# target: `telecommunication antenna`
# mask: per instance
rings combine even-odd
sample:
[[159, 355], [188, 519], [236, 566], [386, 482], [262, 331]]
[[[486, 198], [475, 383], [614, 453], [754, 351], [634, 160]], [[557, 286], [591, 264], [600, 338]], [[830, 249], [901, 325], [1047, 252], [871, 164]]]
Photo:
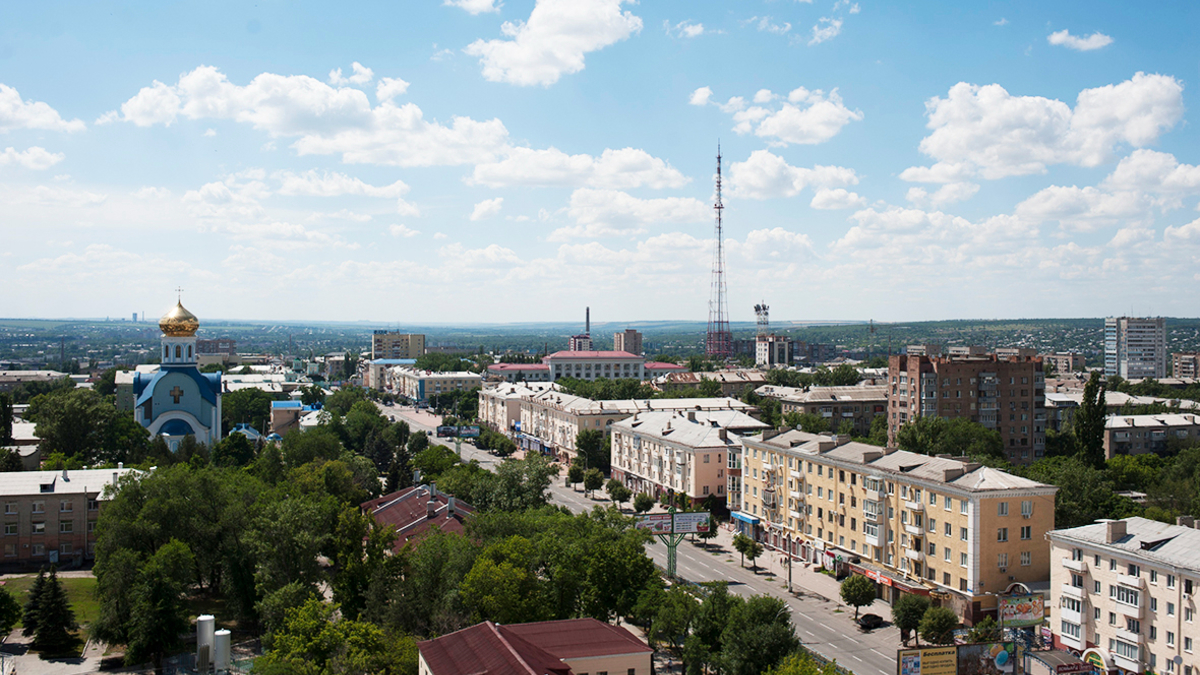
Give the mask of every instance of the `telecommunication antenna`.
[[757, 331], [757, 337], [764, 337], [769, 334], [769, 307], [765, 303], [757, 304], [753, 307], [756, 315]]
[[729, 327], [728, 305], [723, 244], [722, 217], [724, 207], [721, 196], [721, 183], [722, 179], [720, 145], [718, 144], [716, 184], [716, 194], [714, 206], [715, 216], [715, 244], [713, 261], [708, 325], [706, 337], [706, 355], [724, 360], [732, 356], [732, 339]]

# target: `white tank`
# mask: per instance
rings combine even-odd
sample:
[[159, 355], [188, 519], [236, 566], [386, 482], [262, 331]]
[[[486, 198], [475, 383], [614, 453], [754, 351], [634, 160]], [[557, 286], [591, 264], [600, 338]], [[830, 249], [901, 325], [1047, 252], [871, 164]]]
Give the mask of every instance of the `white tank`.
[[200, 615], [197, 619], [197, 664], [203, 667], [208, 665], [212, 660], [215, 624], [215, 617], [212, 615]]
[[231, 634], [229, 630], [222, 629], [215, 631], [214, 637], [214, 667], [216, 672], [220, 673], [229, 671], [231, 663]]

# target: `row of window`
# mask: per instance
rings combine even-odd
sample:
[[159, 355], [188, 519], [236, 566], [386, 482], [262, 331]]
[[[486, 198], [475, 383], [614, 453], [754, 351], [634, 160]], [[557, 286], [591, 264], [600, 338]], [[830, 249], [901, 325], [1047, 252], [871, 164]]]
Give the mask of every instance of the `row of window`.
[[[15, 558], [18, 554], [18, 548], [17, 544], [4, 544], [4, 554], [6, 558]], [[31, 557], [39, 557], [44, 556], [46, 552], [44, 544], [36, 543], [31, 545]], [[58, 548], [60, 555], [67, 556], [74, 555], [75, 551], [73, 544], [69, 543], [62, 543]], [[89, 543], [87, 549], [89, 555], [93, 554], [94, 545]]]
[[[10, 501], [5, 503], [5, 508], [4, 513], [7, 515], [16, 515], [19, 513], [18, 508], [18, 502]], [[59, 512], [64, 513], [73, 512], [74, 506], [74, 500], [61, 500], [60, 505]], [[45, 500], [37, 500], [32, 502], [31, 513], [44, 513], [46, 505]], [[98, 511], [100, 502], [96, 499], [88, 499], [87, 506], [88, 511]]]
[[[70, 534], [74, 532], [74, 521], [65, 520], [59, 522], [59, 534]], [[20, 529], [18, 523], [6, 523], [4, 526], [4, 536], [16, 536], [20, 534]], [[31, 529], [31, 534], [38, 535], [46, 533], [46, 522], [33, 522]], [[94, 531], [96, 521], [87, 521], [86, 532], [91, 535]]]
[[[1129, 576], [1140, 577], [1140, 565], [1133, 563], [1123, 563], [1114, 558], [1110, 558], [1108, 562], [1108, 570], [1122, 572]], [[1082, 562], [1084, 558], [1083, 550], [1074, 547], [1071, 552], [1071, 559], [1078, 562]], [[1172, 574], [1165, 574], [1165, 583], [1167, 588], [1172, 589], [1176, 588], [1176, 576]], [[1193, 580], [1183, 578], [1184, 592], [1188, 594], [1193, 594]], [[1151, 569], [1148, 574], [1150, 583], [1157, 585], [1159, 581], [1159, 574], [1157, 570]], [[1102, 564], [1102, 557], [1094, 554], [1093, 563], [1094, 568], [1100, 568]], [[1076, 586], [1082, 588], [1082, 577], [1078, 575], [1072, 575], [1073, 579], [1078, 576], [1080, 581]], [[1099, 592], [1099, 582], [1097, 582], [1097, 592]]]

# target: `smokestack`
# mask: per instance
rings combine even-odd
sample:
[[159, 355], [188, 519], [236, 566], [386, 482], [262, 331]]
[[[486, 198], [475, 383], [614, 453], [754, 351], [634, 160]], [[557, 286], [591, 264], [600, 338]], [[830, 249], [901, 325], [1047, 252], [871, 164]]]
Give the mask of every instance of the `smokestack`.
[[585, 334], [590, 335], [590, 306], [585, 309]]

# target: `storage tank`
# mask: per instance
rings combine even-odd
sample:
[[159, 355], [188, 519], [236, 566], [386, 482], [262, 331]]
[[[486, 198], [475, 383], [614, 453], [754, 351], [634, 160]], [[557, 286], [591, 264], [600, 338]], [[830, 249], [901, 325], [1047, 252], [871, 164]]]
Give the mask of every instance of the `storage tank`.
[[197, 619], [197, 640], [196, 657], [198, 669], [202, 672], [207, 672], [209, 665], [212, 661], [215, 624], [215, 617], [211, 615], [200, 615]]
[[216, 672], [220, 673], [229, 671], [231, 663], [231, 631], [224, 629], [215, 631], [214, 637], [214, 667]]

